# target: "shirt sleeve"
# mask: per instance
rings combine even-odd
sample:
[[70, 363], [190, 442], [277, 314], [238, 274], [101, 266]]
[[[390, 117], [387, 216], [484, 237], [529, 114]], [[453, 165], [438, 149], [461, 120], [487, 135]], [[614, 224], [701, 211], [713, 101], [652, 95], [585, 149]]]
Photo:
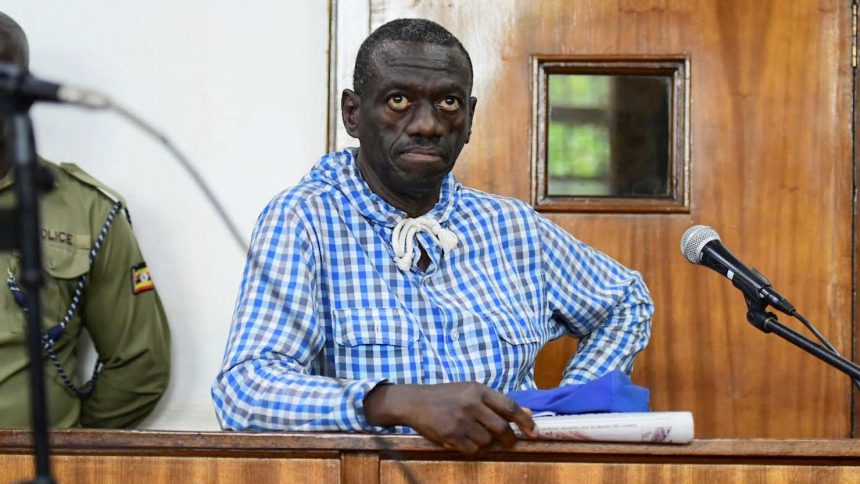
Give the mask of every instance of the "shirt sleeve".
[[212, 388], [214, 404], [222, 428], [236, 430], [297, 430], [338, 431], [379, 430], [366, 422], [363, 409], [363, 399], [381, 380], [341, 380], [311, 374], [311, 370], [325, 343], [325, 330], [317, 315], [318, 283], [315, 241], [300, 213], [287, 208], [277, 199], [262, 212], [254, 233], [221, 370]]
[[545, 218], [538, 216], [543, 248], [543, 265], [549, 308], [553, 314], [553, 319], [564, 327], [567, 333], [579, 340], [576, 352], [565, 369], [561, 384], [585, 383], [618, 368], [630, 375], [635, 356], [646, 346], [650, 336], [653, 304], [647, 289], [639, 273], [626, 268], [606, 255], [584, 244]]
[[150, 413], [166, 389], [169, 377], [170, 361], [170, 337], [168, 323], [159, 297], [155, 289], [144, 284], [135, 295], [132, 268], [145, 268], [144, 260], [127, 218], [120, 212], [115, 216], [91, 270], [83, 304], [83, 322], [103, 363], [103, 367], [92, 393], [82, 400], [81, 424], [86, 427], [125, 428], [134, 426]]

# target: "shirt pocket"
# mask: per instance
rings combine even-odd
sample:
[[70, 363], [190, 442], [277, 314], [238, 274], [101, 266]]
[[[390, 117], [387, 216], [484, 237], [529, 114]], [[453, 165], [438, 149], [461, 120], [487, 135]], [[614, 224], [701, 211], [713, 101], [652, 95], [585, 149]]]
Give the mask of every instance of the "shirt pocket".
[[541, 342], [541, 337], [533, 324], [531, 313], [523, 306], [517, 306], [511, 309], [495, 310], [481, 317], [490, 322], [499, 336], [505, 343], [516, 346], [537, 344]]
[[335, 361], [338, 377], [348, 379], [388, 379], [396, 383], [420, 383], [422, 367], [419, 339], [421, 333], [417, 321], [409, 314], [400, 309], [392, 308], [358, 308], [352, 309], [336, 310], [334, 316]]
[[525, 379], [529, 378], [538, 352], [542, 345], [543, 339], [535, 327], [529, 310], [523, 306], [516, 305], [509, 308], [502, 308], [466, 317], [463, 322], [462, 335], [458, 337], [457, 349], [466, 372], [460, 379], [477, 381], [497, 390], [505, 392], [518, 389]]
[[[89, 250], [84, 248], [78, 248], [57, 244], [46, 243], [43, 250], [46, 275], [45, 282], [42, 291], [43, 330], [47, 330], [59, 324], [69, 309], [79, 280], [88, 272], [90, 266], [89, 261]], [[79, 334], [80, 306], [84, 304], [82, 293], [81, 299], [60, 341]], [[19, 332], [23, 334], [25, 328], [21, 327]]]

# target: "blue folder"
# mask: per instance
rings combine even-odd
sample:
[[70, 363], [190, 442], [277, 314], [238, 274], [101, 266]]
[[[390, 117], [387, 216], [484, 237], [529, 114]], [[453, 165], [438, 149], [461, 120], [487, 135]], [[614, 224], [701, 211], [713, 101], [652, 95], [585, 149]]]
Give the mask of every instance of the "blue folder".
[[506, 395], [522, 406], [528, 408], [534, 413], [550, 412], [563, 415], [590, 413], [629, 412], [649, 412], [649, 390], [633, 384], [627, 375], [621, 371], [615, 370], [597, 379], [583, 384], [567, 385], [547, 390], [528, 390], [511, 392]]

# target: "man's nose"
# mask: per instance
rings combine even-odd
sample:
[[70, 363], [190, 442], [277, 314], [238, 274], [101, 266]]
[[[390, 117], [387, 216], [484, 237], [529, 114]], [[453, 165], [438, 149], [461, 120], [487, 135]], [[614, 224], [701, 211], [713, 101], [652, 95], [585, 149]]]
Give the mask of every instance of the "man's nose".
[[442, 135], [444, 131], [444, 127], [438, 116], [439, 114], [434, 104], [430, 102], [422, 102], [413, 110], [413, 114], [407, 127], [407, 132], [410, 136], [433, 137], [438, 137]]

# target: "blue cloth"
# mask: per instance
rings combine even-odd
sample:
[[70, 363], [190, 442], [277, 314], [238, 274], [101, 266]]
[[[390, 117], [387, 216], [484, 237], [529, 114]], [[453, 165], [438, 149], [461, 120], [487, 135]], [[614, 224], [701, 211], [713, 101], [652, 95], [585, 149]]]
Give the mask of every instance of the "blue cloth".
[[397, 266], [392, 241], [394, 229], [406, 216], [371, 191], [356, 166], [354, 150], [326, 154], [299, 184], [275, 197], [262, 212], [255, 228], [222, 366], [211, 392], [222, 428], [240, 430], [382, 431], [365, 422], [363, 398], [382, 382], [424, 384], [475, 381], [502, 392], [536, 388], [533, 374], [535, 358], [545, 343], [566, 334], [580, 339], [577, 351], [564, 372], [564, 383], [583, 383], [617, 368], [629, 373], [636, 354], [646, 346], [651, 328], [652, 302], [640, 275], [582, 243], [519, 200], [488, 194], [459, 185], [451, 175], [444, 180], [437, 205], [425, 215], [456, 236], [456, 245], [446, 252], [432, 233], [418, 232], [409, 251], [418, 259], [420, 243], [430, 257], [429, 267], [423, 272], [414, 264], [402, 270]]
[[586, 383], [561, 386], [550, 390], [534, 390], [514, 391], [506, 394], [521, 406], [528, 408], [534, 413], [547, 412], [563, 415], [590, 413], [625, 412], [649, 412], [649, 390], [633, 384], [625, 373], [615, 370], [599, 378]]

